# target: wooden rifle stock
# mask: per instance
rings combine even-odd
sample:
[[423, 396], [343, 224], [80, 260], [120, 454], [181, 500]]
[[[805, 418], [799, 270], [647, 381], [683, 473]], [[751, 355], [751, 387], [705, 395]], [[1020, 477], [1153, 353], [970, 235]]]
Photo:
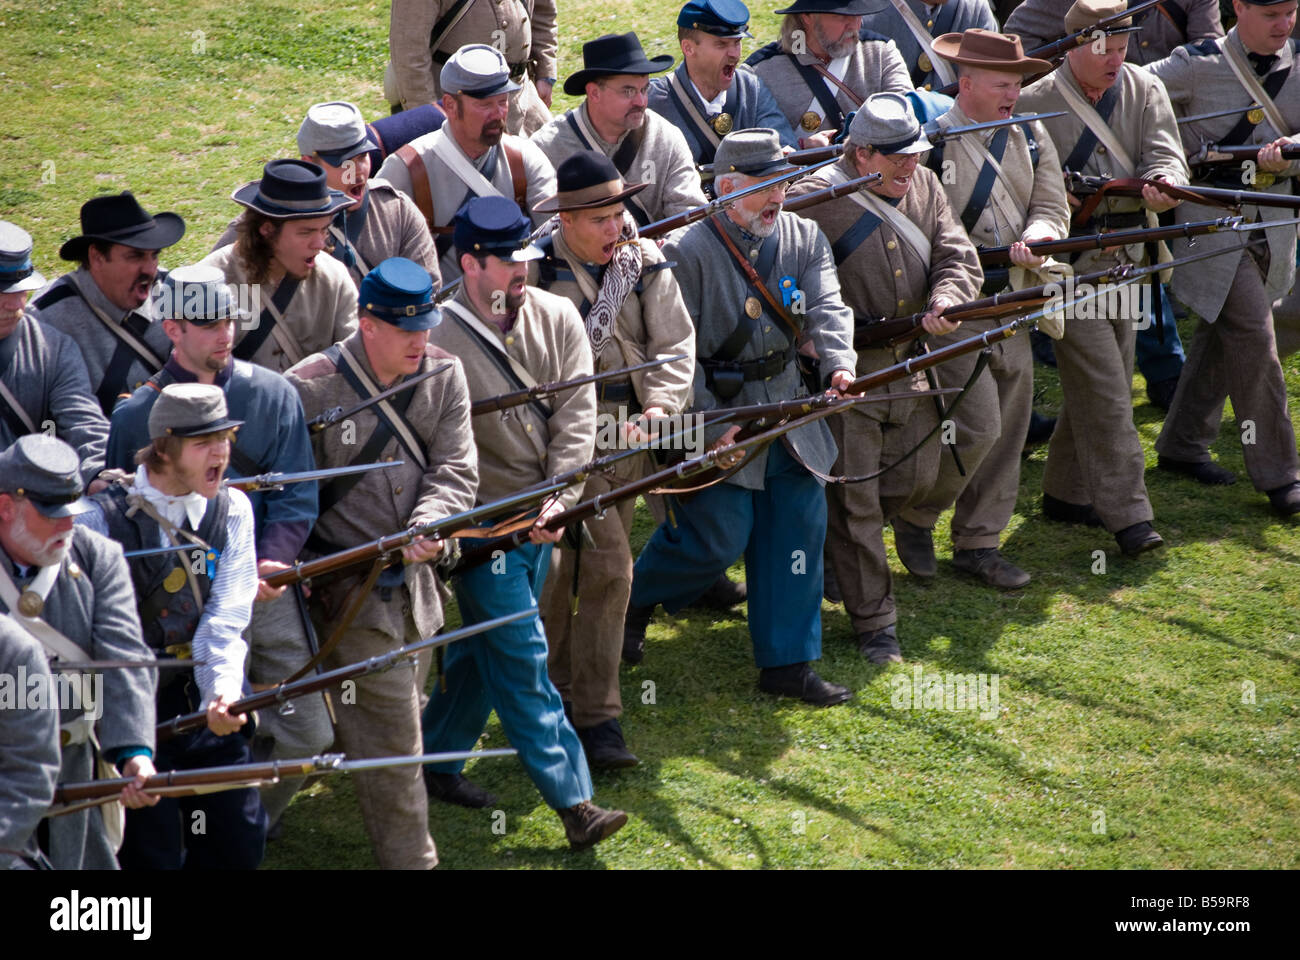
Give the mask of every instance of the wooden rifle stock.
[[[1227, 228], [1242, 222], [1242, 217], [1236, 216], [1163, 227], [1113, 231], [1048, 241], [1041, 241], [1028, 244], [1030, 251], [1039, 256], [1052, 256], [1127, 245], [1203, 235]], [[983, 265], [1010, 263], [1010, 245], [978, 248], [980, 260]]]

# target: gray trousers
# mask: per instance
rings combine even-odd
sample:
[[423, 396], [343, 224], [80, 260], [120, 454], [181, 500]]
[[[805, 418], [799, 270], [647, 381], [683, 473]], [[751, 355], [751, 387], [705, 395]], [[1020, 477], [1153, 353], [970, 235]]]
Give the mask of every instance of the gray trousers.
[[[279, 598], [263, 603], [254, 603], [251, 622], [246, 632], [250, 649], [248, 676], [252, 684], [272, 684], [282, 681], [309, 660], [311, 654], [291, 586]], [[317, 693], [291, 700], [292, 711], [283, 713], [275, 708], [259, 711], [257, 739], [270, 738], [273, 742], [269, 755], [272, 760], [307, 757], [326, 751], [333, 741], [333, 732], [322, 694]], [[277, 821], [303, 783], [303, 778], [288, 778], [279, 783], [261, 788], [261, 797], [271, 825]]]
[[[1300, 467], [1279, 357], [1295, 351], [1300, 344], [1300, 309], [1295, 294], [1279, 303], [1280, 315], [1273, 315], [1265, 294], [1263, 274], [1254, 257], [1245, 252], [1240, 257], [1231, 287], [1216, 322], [1199, 319], [1178, 388], [1155, 449], [1161, 454], [1180, 461], [1201, 462], [1210, 460], [1210, 446], [1218, 436], [1225, 398], [1230, 397], [1243, 440], [1242, 447], [1246, 469], [1257, 491], [1269, 491], [1296, 481]], [[1246, 423], [1253, 424], [1253, 438], [1246, 433]], [[1274, 326], [1281, 319], [1276, 336]]]
[[1066, 317], [1064, 337], [1054, 343], [1064, 401], [1050, 444], [1043, 482], [1044, 493], [1074, 505], [1092, 505], [1108, 531], [1114, 533], [1137, 523], [1154, 519], [1144, 482], [1145, 459], [1133, 418], [1132, 384], [1136, 319], [1132, 316], [1110, 317], [1100, 301], [1087, 309], [1090, 315]]
[[[897, 622], [892, 581], [883, 540], [883, 523], [911, 506], [933, 486], [938, 469], [940, 445], [932, 439], [910, 458], [877, 479], [855, 484], [827, 484], [828, 516], [825, 558], [833, 567], [854, 630], [859, 634], [878, 630]], [[896, 462], [936, 425], [939, 419], [931, 397], [861, 404], [826, 420], [839, 450], [833, 474], [854, 476], [873, 473], [881, 467]], [[874, 349], [859, 352], [858, 374], [889, 366], [901, 359], [893, 351]], [[891, 383], [870, 393], [901, 393], [911, 389], [928, 389], [927, 381], [918, 372], [912, 380]]]
[[[917, 504], [900, 512], [902, 519], [914, 525], [932, 530], [943, 511], [956, 504], [950, 532], [956, 550], [995, 548], [1014, 511], [1019, 486], [1021, 455], [1031, 414], [1033, 395], [1032, 353], [1028, 336], [1015, 336], [992, 345], [988, 369], [982, 373], [953, 414], [957, 450], [967, 474], [963, 477], [949, 451], [941, 451], [936, 482]], [[962, 388], [976, 365], [978, 353], [969, 353], [934, 368], [937, 384], [944, 388]], [[984, 321], [971, 325], [964, 324], [952, 334], [932, 339], [931, 345], [937, 348], [994, 328], [994, 324]], [[946, 406], [951, 406], [954, 395], [943, 398]]]

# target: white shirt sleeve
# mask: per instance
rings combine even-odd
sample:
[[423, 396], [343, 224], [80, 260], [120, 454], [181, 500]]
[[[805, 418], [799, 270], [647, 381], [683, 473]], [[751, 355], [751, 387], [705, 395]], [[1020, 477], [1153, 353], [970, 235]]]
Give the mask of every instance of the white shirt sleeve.
[[258, 585], [253, 516], [248, 498], [241, 490], [229, 489], [230, 504], [227, 522], [227, 539], [225, 548], [217, 562], [216, 575], [192, 641], [193, 658], [204, 663], [194, 668], [201, 695], [200, 707], [205, 708], [220, 694], [230, 701], [242, 695], [247, 644], [242, 635], [250, 620]]

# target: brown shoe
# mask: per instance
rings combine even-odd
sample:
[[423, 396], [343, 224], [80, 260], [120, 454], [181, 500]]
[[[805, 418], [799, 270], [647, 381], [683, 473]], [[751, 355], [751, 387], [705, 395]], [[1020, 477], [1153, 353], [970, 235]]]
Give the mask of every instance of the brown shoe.
[[1016, 589], [1026, 586], [1031, 580], [1030, 575], [1014, 565], [1003, 556], [997, 548], [980, 548], [971, 550], [955, 550], [953, 557], [953, 566], [962, 571], [983, 580], [988, 585], [1004, 589]]
[[587, 849], [621, 829], [627, 822], [628, 818], [626, 812], [605, 810], [588, 801], [584, 801], [572, 807], [556, 811], [564, 825], [567, 838], [572, 850], [578, 851]]

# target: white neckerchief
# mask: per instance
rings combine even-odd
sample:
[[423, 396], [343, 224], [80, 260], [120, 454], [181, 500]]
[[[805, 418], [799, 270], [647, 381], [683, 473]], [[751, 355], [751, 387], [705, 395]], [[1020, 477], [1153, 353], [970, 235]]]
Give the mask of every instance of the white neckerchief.
[[692, 88], [703, 104], [707, 108], [707, 112], [709, 116], [722, 112], [725, 105], [728, 89], [724, 89], [719, 92], [717, 96], [711, 99], [705, 97], [692, 79], [691, 84]]
[[161, 514], [176, 527], [182, 527], [187, 517], [192, 530], [197, 531], [207, 508], [208, 500], [199, 493], [194, 492], [178, 497], [167, 495], [156, 488], [150, 483], [145, 466], [139, 465], [130, 491], [143, 497]]

